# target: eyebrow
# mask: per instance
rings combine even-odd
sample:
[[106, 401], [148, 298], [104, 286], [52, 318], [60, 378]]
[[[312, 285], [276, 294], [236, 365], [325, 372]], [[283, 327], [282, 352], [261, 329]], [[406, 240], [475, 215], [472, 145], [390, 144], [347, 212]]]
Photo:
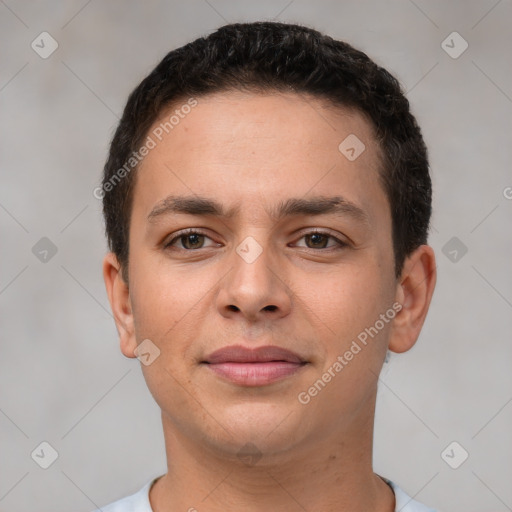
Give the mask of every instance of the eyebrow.
[[[303, 215], [312, 216], [331, 214], [350, 217], [357, 221], [369, 224], [369, 216], [362, 208], [340, 196], [326, 197], [322, 195], [308, 199], [300, 198], [290, 198], [281, 202], [275, 207], [267, 211], [270, 217], [276, 221], [286, 217]], [[177, 196], [171, 195], [156, 204], [147, 217], [148, 222], [155, 222], [164, 215], [175, 214], [184, 214], [200, 216], [214, 216], [229, 219], [237, 215], [240, 210], [240, 204], [225, 211], [223, 206], [213, 199], [200, 196]]]

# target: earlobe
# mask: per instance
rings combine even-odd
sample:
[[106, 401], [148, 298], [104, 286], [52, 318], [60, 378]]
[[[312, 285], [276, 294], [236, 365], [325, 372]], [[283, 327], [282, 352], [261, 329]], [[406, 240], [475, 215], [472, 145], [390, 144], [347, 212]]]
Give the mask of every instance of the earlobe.
[[406, 259], [396, 292], [395, 300], [401, 304], [402, 308], [394, 320], [389, 345], [389, 350], [399, 353], [407, 351], [414, 345], [418, 338], [429, 308], [436, 281], [436, 263], [433, 249], [427, 245], [421, 245]]
[[133, 314], [131, 304], [128, 284], [123, 279], [121, 268], [117, 258], [114, 253], [108, 252], [104, 258], [103, 265], [103, 275], [107, 293], [120, 339], [120, 347], [122, 352], [126, 357], [135, 358], [134, 351], [137, 345], [135, 336]]

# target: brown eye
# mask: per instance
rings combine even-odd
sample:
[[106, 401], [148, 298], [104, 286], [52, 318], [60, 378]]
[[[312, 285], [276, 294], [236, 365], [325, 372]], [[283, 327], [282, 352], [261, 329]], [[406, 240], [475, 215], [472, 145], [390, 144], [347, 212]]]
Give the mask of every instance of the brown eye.
[[[310, 249], [341, 249], [347, 246], [348, 244], [340, 240], [327, 232], [313, 231], [304, 235], [300, 238], [305, 240], [305, 246], [300, 246]], [[328, 244], [331, 239], [334, 243], [330, 245]]]
[[328, 241], [329, 236], [319, 233], [313, 233], [311, 234], [305, 235], [305, 239], [310, 241], [313, 247], [310, 248], [325, 248]]
[[182, 242], [183, 246], [187, 249], [196, 249], [201, 248], [204, 242], [204, 236], [196, 233], [192, 234], [189, 234], [179, 237]]
[[165, 249], [170, 248], [168, 249], [186, 250], [190, 251], [205, 248], [205, 240], [211, 240], [208, 236], [196, 230], [190, 230], [183, 232], [179, 233], [168, 242], [164, 246]]

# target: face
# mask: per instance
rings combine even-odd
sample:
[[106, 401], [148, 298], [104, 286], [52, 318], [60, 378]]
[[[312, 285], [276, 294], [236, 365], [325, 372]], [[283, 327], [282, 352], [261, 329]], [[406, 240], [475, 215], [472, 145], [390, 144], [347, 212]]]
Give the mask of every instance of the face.
[[148, 339], [161, 353], [151, 364], [141, 366], [149, 388], [171, 429], [194, 442], [234, 455], [247, 443], [253, 443], [263, 454], [316, 445], [317, 441], [361, 428], [371, 419], [377, 380], [393, 330], [396, 301], [402, 290], [394, 274], [390, 207], [379, 179], [380, 153], [369, 123], [357, 111], [329, 108], [317, 99], [291, 94], [262, 95], [236, 92], [226, 92], [197, 98], [198, 103], [165, 134], [159, 126], [173, 113], [166, 112], [148, 132], [156, 143], [138, 168], [130, 227], [129, 285], [122, 320], [117, 316], [123, 353], [133, 358], [136, 345]]

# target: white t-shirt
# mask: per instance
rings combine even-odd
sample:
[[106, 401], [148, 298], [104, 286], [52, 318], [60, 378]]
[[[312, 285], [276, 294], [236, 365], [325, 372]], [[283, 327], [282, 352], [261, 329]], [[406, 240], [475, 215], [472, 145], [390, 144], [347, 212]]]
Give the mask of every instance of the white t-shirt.
[[[149, 491], [152, 485], [159, 477], [148, 482], [136, 493], [105, 506], [95, 510], [94, 512], [154, 512], [150, 504], [149, 495]], [[436, 511], [412, 499], [401, 489], [393, 482], [383, 477], [381, 477], [392, 489], [395, 495], [395, 499], [396, 503], [395, 512], [436, 512]]]

